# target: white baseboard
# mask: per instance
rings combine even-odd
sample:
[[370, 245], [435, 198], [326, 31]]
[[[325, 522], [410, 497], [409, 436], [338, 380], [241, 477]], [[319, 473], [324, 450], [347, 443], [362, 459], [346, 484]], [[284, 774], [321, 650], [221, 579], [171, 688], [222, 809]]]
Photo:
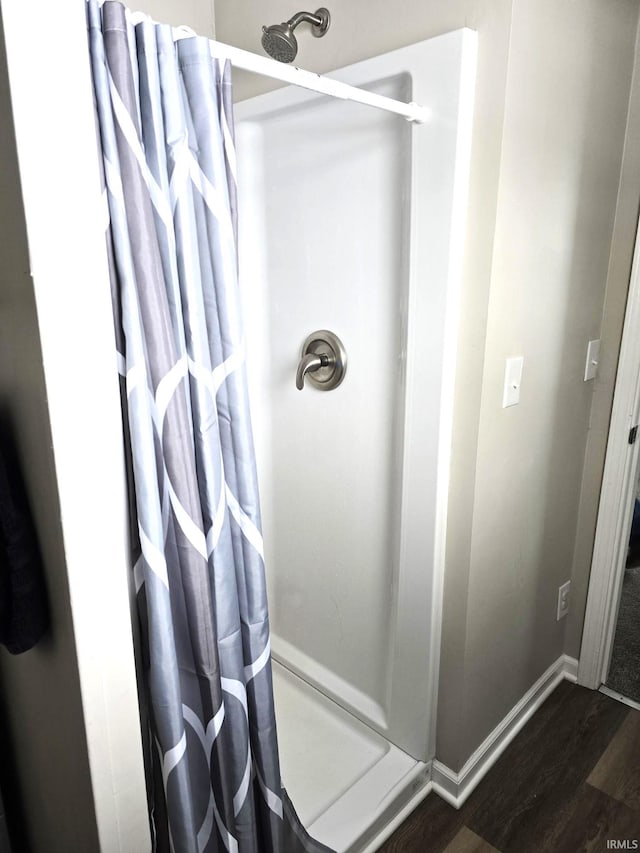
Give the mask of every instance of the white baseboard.
[[575, 683], [577, 679], [578, 660], [562, 654], [548, 669], [496, 727], [472, 755], [458, 773], [436, 760], [432, 761], [432, 776], [433, 790], [456, 808], [460, 807], [515, 737], [560, 682], [565, 679]]
[[565, 679], [573, 683], [577, 683], [578, 667], [579, 663], [577, 659], [564, 654], [564, 675]]

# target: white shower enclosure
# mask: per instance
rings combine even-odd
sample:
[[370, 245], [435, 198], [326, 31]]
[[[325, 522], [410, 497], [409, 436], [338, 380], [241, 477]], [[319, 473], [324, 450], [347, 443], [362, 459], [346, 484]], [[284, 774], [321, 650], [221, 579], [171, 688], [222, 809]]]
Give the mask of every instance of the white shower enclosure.
[[[240, 272], [244, 303], [249, 381], [262, 507], [283, 780], [302, 818], [316, 837], [339, 850], [372, 849], [388, 821], [429, 785], [429, 762], [433, 757], [457, 324], [475, 72], [475, 33], [460, 30], [353, 65], [330, 76], [396, 99], [416, 102], [430, 109], [429, 121], [419, 125], [383, 111], [289, 87], [236, 105], [240, 227]], [[335, 390], [297, 389], [295, 379], [303, 342], [311, 332], [327, 329], [340, 336], [347, 354], [346, 378]]]

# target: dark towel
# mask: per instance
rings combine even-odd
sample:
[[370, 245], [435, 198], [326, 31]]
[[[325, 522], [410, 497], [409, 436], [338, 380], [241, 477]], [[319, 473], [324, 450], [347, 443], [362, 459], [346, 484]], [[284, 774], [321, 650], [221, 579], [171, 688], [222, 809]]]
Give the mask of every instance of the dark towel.
[[0, 440], [0, 642], [14, 655], [28, 650], [36, 644], [48, 627], [48, 611], [41, 557], [14, 448], [4, 433]]

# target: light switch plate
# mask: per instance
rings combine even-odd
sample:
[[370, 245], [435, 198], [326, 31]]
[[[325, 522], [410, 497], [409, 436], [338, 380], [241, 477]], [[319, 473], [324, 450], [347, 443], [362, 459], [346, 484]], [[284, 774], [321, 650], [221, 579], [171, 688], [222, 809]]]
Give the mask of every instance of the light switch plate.
[[504, 408], [515, 405], [519, 403], [521, 380], [522, 380], [523, 356], [508, 358], [506, 362], [502, 407]]
[[599, 359], [600, 339], [589, 341], [587, 352], [585, 367], [584, 381], [588, 381], [595, 378], [597, 370]]

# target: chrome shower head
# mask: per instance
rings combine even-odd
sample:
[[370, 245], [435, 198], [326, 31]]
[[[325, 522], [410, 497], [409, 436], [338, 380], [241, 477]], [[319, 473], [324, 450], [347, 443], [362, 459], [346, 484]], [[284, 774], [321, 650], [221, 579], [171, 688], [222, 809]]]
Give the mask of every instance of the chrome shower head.
[[263, 27], [263, 33], [261, 41], [263, 49], [273, 58], [280, 62], [289, 63], [293, 61], [297, 53], [298, 48], [297, 41], [291, 29], [287, 23], [273, 25], [269, 27]]
[[312, 26], [312, 34], [316, 37], [322, 37], [328, 30], [330, 23], [330, 14], [326, 8], [320, 8], [314, 13], [300, 12], [293, 16], [289, 21], [267, 27], [263, 25], [262, 45], [265, 52], [278, 61], [288, 63], [293, 62], [298, 50], [298, 45], [293, 31], [301, 22], [309, 22]]

